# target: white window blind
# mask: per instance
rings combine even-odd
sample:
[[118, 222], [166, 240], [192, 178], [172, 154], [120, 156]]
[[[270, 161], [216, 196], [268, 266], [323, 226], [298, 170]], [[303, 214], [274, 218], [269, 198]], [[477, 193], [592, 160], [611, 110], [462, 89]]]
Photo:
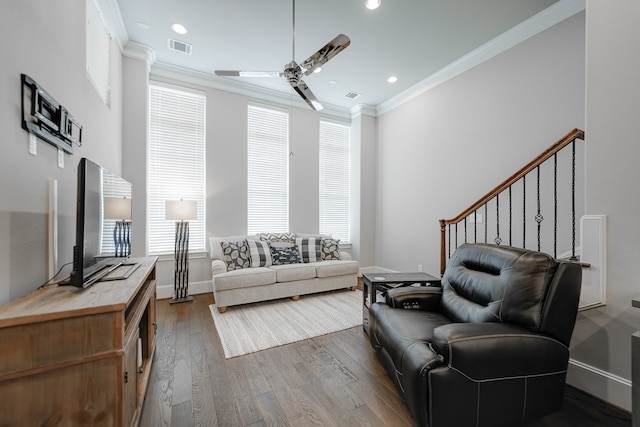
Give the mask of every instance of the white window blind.
[[326, 121], [320, 121], [320, 146], [319, 165], [320, 175], [319, 179], [320, 209], [319, 216], [320, 220], [319, 229], [321, 234], [331, 234], [335, 239], [340, 239], [341, 243], [350, 243], [350, 126]]
[[148, 223], [148, 252], [152, 254], [173, 253], [175, 240], [175, 221], [165, 219], [165, 201], [170, 200], [195, 200], [197, 204], [197, 219], [189, 222], [189, 252], [200, 252], [205, 250], [205, 134], [206, 98], [203, 93], [152, 84], [149, 88], [150, 97], [149, 108], [149, 130]]
[[105, 103], [110, 106], [110, 83], [111, 37], [100, 11], [93, 0], [86, 0], [86, 71], [89, 79]]
[[248, 187], [247, 191], [248, 209], [248, 234], [263, 232], [288, 232], [288, 226], [288, 112], [249, 104], [248, 109]]

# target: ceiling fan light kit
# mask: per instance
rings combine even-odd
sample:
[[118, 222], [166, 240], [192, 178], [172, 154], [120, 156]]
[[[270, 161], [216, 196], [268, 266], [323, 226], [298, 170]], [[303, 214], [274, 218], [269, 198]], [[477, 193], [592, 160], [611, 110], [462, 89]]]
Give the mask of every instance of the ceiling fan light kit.
[[285, 65], [283, 71], [251, 71], [229, 70], [216, 70], [215, 74], [219, 76], [234, 77], [285, 77], [287, 81], [308, 105], [314, 110], [322, 110], [322, 106], [313, 93], [302, 79], [303, 76], [307, 76], [319, 70], [321, 66], [327, 62], [350, 45], [350, 39], [346, 35], [340, 34], [300, 64], [295, 61], [295, 0], [293, 0], [292, 51], [292, 61]]

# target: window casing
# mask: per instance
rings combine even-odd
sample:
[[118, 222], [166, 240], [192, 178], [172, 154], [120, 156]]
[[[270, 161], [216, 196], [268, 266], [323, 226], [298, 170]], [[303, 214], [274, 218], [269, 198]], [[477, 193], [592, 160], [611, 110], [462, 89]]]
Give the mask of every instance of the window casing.
[[248, 108], [247, 165], [247, 176], [248, 180], [247, 189], [247, 230], [249, 235], [261, 232], [289, 232], [288, 211], [289, 200], [288, 196], [289, 156], [289, 114], [285, 111], [249, 103]]
[[154, 83], [149, 86], [149, 97], [148, 198], [148, 254], [173, 253], [175, 248], [175, 221], [165, 219], [165, 201], [170, 200], [195, 200], [197, 204], [197, 219], [189, 222], [189, 252], [205, 252], [205, 182], [206, 96], [201, 92]]
[[350, 167], [350, 126], [344, 124], [321, 120], [320, 125], [319, 181], [320, 207], [319, 217], [320, 219], [319, 230], [321, 234], [330, 234], [335, 238], [340, 240], [341, 244], [350, 243], [350, 194], [351, 190]]

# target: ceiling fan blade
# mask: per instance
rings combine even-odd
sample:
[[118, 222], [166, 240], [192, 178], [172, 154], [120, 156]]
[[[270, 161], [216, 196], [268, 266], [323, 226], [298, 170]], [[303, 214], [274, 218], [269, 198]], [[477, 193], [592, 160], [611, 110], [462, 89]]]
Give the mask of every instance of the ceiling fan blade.
[[304, 74], [307, 75], [311, 74], [314, 70], [321, 66], [331, 59], [347, 47], [349, 46], [350, 42], [349, 37], [343, 34], [340, 34], [303, 62], [300, 66], [305, 70]]
[[312, 109], [318, 111], [323, 109], [323, 107], [317, 100], [315, 96], [312, 92], [308, 87], [304, 81], [300, 80], [295, 84], [291, 84], [296, 91], [307, 103]]
[[226, 70], [215, 70], [215, 74], [218, 76], [253, 77], [280, 77], [284, 75], [282, 71], [248, 71]]

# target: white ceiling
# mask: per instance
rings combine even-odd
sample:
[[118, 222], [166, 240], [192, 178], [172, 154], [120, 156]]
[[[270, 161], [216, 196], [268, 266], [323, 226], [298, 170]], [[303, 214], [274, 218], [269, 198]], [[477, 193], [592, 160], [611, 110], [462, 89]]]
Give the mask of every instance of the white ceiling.
[[[559, 0], [383, 0], [377, 11], [364, 8], [364, 0], [296, 0], [295, 60], [300, 63], [340, 33], [350, 36], [351, 45], [326, 64], [320, 73], [307, 76], [304, 80], [320, 102], [326, 105], [348, 109], [359, 104], [376, 106], [403, 92], [503, 33], [554, 4]], [[287, 96], [297, 97], [284, 78], [263, 78], [217, 77], [212, 73], [217, 69], [233, 69], [253, 71], [281, 71], [292, 58], [292, 0], [117, 0], [126, 40], [152, 47], [156, 56], [155, 67], [167, 67], [190, 70], [219, 84], [238, 84], [234, 80], [281, 92]], [[191, 56], [168, 50], [168, 37], [191, 44], [193, 48]], [[173, 22], [183, 24], [189, 31], [184, 35], [175, 34], [170, 27]], [[361, 94], [356, 100], [344, 97], [349, 91]], [[392, 75], [399, 77], [396, 83], [390, 84], [385, 80]]]

